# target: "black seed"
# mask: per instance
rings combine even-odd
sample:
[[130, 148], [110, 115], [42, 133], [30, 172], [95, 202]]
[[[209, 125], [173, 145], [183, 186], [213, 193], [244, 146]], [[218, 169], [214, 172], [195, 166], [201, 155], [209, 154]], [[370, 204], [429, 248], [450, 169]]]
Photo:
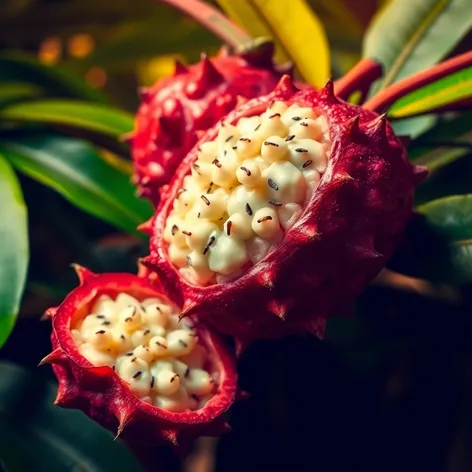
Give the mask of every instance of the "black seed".
[[304, 122], [302, 122], [301, 121], [300, 126], [307, 127], [309, 126], [308, 123]]
[[107, 352], [111, 352], [111, 349], [106, 349]]
[[195, 164], [192, 164], [193, 169], [194, 168], [198, 175], [201, 175], [200, 171], [199, 173], [200, 166], [198, 164], [194, 163]]
[[228, 220], [227, 225], [226, 231], [228, 236], [230, 236], [231, 233], [232, 221], [229, 221]]
[[132, 356], [133, 354], [133, 352], [129, 352], [124, 355], [128, 356]]
[[239, 137], [239, 141], [246, 142], [251, 142], [251, 139], [245, 137], [241, 137], [240, 139]]
[[100, 319], [104, 319], [105, 317], [105, 315], [99, 314], [100, 315], [96, 315], [96, 318]]
[[240, 169], [244, 171], [247, 175], [247, 176], [251, 176], [251, 171], [245, 167], [243, 166], [241, 166]]
[[200, 212], [197, 214], [197, 218], [200, 218], [201, 213]]
[[179, 340], [179, 344], [183, 346], [185, 348], [189, 347], [188, 346], [188, 344], [182, 340]]
[[150, 333], [150, 330], [148, 329], [144, 331], [143, 335], [145, 336]]
[[212, 182], [210, 182], [209, 186], [206, 192], [208, 194], [210, 194], [212, 189], [212, 186], [215, 184]]
[[151, 388], [155, 387], [154, 386], [155, 380], [154, 376], [151, 376], [150, 387]]
[[294, 139], [295, 137], [295, 135], [291, 135], [289, 136], [284, 140], [286, 141], [290, 141]]
[[157, 341], [156, 340], [155, 344], [162, 348], [167, 349], [167, 348], [168, 347], [163, 344]]
[[282, 203], [275, 200], [269, 200], [269, 203], [273, 205], [274, 206], [282, 206]]
[[96, 334], [104, 334], [107, 332], [104, 330], [100, 330], [95, 333]]
[[280, 113], [276, 113], [274, 114], [270, 116], [269, 115], [269, 119], [271, 119], [275, 117], [280, 117], [281, 115]]
[[138, 371], [131, 377], [134, 379], [138, 378], [142, 375], [142, 371]]
[[191, 232], [183, 230], [182, 233], [187, 236], [191, 236], [192, 234]]
[[186, 259], [189, 266], [192, 266], [191, 257], [189, 256], [187, 256]]
[[171, 229], [171, 233], [173, 237], [178, 230], [178, 226], [177, 225], [173, 225]]
[[233, 150], [237, 150], [237, 146], [233, 146], [232, 148]]
[[111, 324], [111, 322], [109, 321], [105, 321], [100, 324], [106, 326]]
[[263, 223], [261, 222], [272, 220], [272, 217], [270, 216], [265, 216], [257, 220], [257, 223]]
[[261, 127], [261, 123], [259, 124], [258, 124], [254, 130], [255, 131], [256, 131]]
[[184, 375], [185, 378], [189, 378], [188, 377], [190, 373], [190, 369], [188, 366], [187, 368]]
[[292, 117], [292, 120], [296, 121], [300, 121], [302, 118], [298, 116], [294, 116], [296, 117]]
[[267, 146], [268, 146], [271, 145], [269, 146], [279, 147], [279, 145], [275, 143], [267, 141], [264, 141], [264, 145]]
[[132, 317], [129, 317], [125, 319], [125, 322], [129, 322], [132, 321]]
[[296, 148], [295, 151], [300, 153], [304, 153], [308, 152], [308, 150], [304, 148]]
[[215, 158], [212, 162], [212, 164], [213, 164], [219, 168], [223, 167], [222, 166], [222, 165], [219, 161], [219, 160]]
[[234, 136], [233, 135], [229, 136], [228, 138], [226, 138], [225, 142], [229, 142]]
[[124, 340], [126, 339], [124, 335], [122, 334], [121, 333], [120, 337], [123, 341]]
[[277, 184], [270, 178], [268, 180], [268, 185], [273, 189], [277, 191], [279, 189]]
[[270, 101], [270, 102], [268, 106], [268, 109], [272, 108], [273, 104], [274, 106], [275, 100], [274, 100]]
[[201, 195], [201, 199], [204, 201], [207, 206], [211, 205], [210, 204], [210, 201], [208, 199], [205, 195]]
[[181, 194], [185, 192], [187, 190], [184, 188], [181, 189], [180, 188], [177, 194], [177, 198], [179, 198]]
[[227, 150], [223, 150], [225, 151], [223, 153], [225, 157], [227, 154]]
[[194, 333], [189, 333], [188, 336], [192, 337], [196, 337], [198, 336]]
[[130, 362], [135, 362], [137, 359], [137, 357], [134, 357], [133, 360], [132, 358]]
[[252, 209], [249, 204], [250, 203], [246, 203], [245, 209], [248, 215], [251, 216], [253, 215], [253, 213]]
[[116, 366], [114, 365], [112, 365], [112, 370], [115, 371], [116, 370]]
[[205, 255], [208, 251], [210, 247], [214, 242], [216, 239], [216, 237], [215, 236], [211, 236], [205, 248], [204, 247], [203, 255]]
[[302, 167], [305, 168], [311, 165], [312, 164], [312, 160], [307, 160], [303, 165]]
[[170, 383], [173, 383], [176, 378], [180, 376], [177, 374], [176, 374], [170, 379]]

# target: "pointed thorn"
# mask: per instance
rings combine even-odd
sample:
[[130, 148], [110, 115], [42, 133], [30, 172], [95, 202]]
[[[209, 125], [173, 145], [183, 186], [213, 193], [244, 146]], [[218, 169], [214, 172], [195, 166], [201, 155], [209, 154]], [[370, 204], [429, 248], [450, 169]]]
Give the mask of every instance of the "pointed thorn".
[[60, 406], [63, 407], [70, 403], [73, 398], [71, 395], [69, 395], [68, 391], [60, 389], [58, 392], [56, 397], [54, 401], [54, 405]]
[[175, 446], [178, 446], [177, 433], [175, 430], [164, 430], [162, 433], [165, 439]]
[[418, 165], [415, 165], [413, 171], [413, 181], [415, 185], [417, 185], [421, 183], [428, 176], [430, 171], [427, 167]]
[[305, 237], [305, 240], [311, 241], [315, 239], [319, 240], [321, 236], [321, 233], [317, 232], [315, 226], [306, 224], [301, 226], [298, 229], [301, 234]]
[[150, 219], [141, 224], [137, 227], [138, 231], [142, 232], [148, 235], [151, 235], [152, 233], [152, 218], [150, 218]]
[[195, 132], [197, 139], [198, 140], [199, 140], [205, 135], [205, 131], [203, 130], [199, 130], [195, 131]]
[[229, 46], [223, 45], [219, 50], [217, 54], [218, 57], [225, 58], [230, 56], [230, 51], [228, 47]]
[[121, 414], [117, 415], [117, 419], [119, 422], [116, 435], [113, 440], [116, 441], [123, 432], [126, 427], [132, 420], [132, 416], [129, 414]]
[[236, 107], [238, 107], [243, 104], [247, 102], [247, 99], [244, 97], [240, 95], [237, 95], [236, 100]]
[[367, 134], [378, 139], [382, 139], [387, 138], [387, 113], [384, 113], [368, 123], [367, 124]]
[[95, 274], [81, 265], [72, 262], [71, 266], [75, 271], [81, 285], [89, 278], [95, 276]]
[[283, 304], [276, 301], [276, 300], [272, 300], [268, 303], [268, 307], [269, 311], [279, 318], [283, 320], [284, 320], [287, 315], [288, 309], [288, 307]]
[[176, 59], [175, 61], [175, 65], [174, 76], [182, 75], [188, 73], [188, 69], [180, 60]]
[[258, 278], [258, 282], [264, 287], [270, 290], [274, 289], [275, 285], [273, 279], [273, 274], [269, 271], [271, 270], [261, 270], [259, 273]]
[[358, 136], [360, 131], [359, 129], [359, 125], [360, 115], [356, 115], [356, 116], [348, 120], [344, 125], [346, 132], [352, 137]]
[[296, 88], [292, 79], [289, 74], [286, 74], [282, 76], [282, 77], [274, 90], [274, 92], [280, 92], [284, 93], [291, 92], [295, 92], [299, 89]]
[[209, 85], [218, 83], [223, 82], [224, 78], [220, 72], [216, 68], [206, 54], [202, 54], [202, 65], [201, 76], [200, 78], [203, 83], [208, 86]]
[[46, 356], [39, 362], [38, 367], [40, 367], [46, 364], [52, 363], [56, 363], [62, 356], [62, 352], [60, 348], [56, 348], [56, 349]]
[[138, 89], [138, 94], [140, 98], [141, 101], [146, 102], [147, 102], [152, 98], [153, 94], [151, 89], [150, 88], [142, 87]]
[[327, 81], [327, 82], [323, 88], [321, 89], [320, 94], [321, 98], [325, 100], [327, 102], [332, 104], [337, 103], [339, 102], [334, 92], [334, 83], [332, 78]]
[[287, 63], [280, 65], [279, 64], [276, 68], [276, 71], [280, 74], [284, 75], [288, 75], [293, 78], [294, 70], [294, 64], [291, 62], [287, 62]]
[[42, 321], [48, 320], [53, 318], [57, 312], [58, 308], [59, 307], [52, 307], [48, 309], [47, 309], [43, 315], [40, 319]]

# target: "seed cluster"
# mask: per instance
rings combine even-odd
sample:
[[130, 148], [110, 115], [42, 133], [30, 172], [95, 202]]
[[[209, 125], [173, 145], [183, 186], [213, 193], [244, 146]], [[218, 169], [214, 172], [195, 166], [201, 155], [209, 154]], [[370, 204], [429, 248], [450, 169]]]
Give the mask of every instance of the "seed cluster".
[[71, 331], [74, 340], [83, 356], [96, 366], [110, 366], [125, 381], [129, 384], [130, 388], [140, 399], [153, 405], [174, 412], [192, 411], [203, 407], [213, 395], [216, 387], [211, 373], [206, 370], [207, 356], [204, 348], [198, 344], [198, 338], [192, 326], [179, 322], [177, 313], [157, 298], [150, 298], [140, 301], [125, 293], [120, 293], [115, 300], [106, 295], [100, 296], [92, 306], [91, 313], [77, 323]]
[[168, 255], [170, 260], [187, 280], [199, 286], [233, 280], [241, 275], [246, 267], [263, 259], [283, 238], [283, 233], [297, 221], [320, 182], [321, 176], [326, 170], [330, 145], [327, 120], [311, 108], [305, 108], [295, 104], [288, 107], [284, 102], [273, 102], [262, 115], [242, 118], [234, 125], [222, 123], [217, 139], [200, 145], [198, 158], [191, 168], [191, 174], [185, 177], [183, 186], [175, 200], [164, 229], [164, 239], [168, 245]]

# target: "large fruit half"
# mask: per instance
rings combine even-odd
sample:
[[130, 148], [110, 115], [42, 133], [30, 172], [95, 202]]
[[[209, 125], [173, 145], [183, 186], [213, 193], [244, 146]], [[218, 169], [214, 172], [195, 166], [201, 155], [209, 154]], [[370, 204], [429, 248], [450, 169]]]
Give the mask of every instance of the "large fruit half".
[[414, 185], [419, 180], [419, 170], [410, 164], [401, 141], [395, 136], [385, 117], [340, 100], [334, 95], [331, 81], [320, 91], [309, 89], [297, 90], [289, 76], [284, 76], [273, 93], [244, 102], [205, 134], [180, 165], [154, 217], [143, 229], [151, 234], [150, 253], [144, 263], [162, 278], [170, 297], [183, 305], [183, 316], [197, 314], [219, 330], [245, 342], [261, 338], [278, 337], [295, 332], [310, 332], [322, 337], [327, 317], [347, 312], [353, 300], [383, 267], [400, 241], [411, 212]]
[[183, 158], [196, 143], [198, 131], [205, 131], [234, 108], [241, 98], [251, 98], [273, 91], [282, 74], [274, 66], [272, 60], [273, 46], [269, 43], [264, 43], [252, 50], [236, 55], [231, 55], [223, 48], [215, 58], [208, 58], [205, 54], [199, 63], [187, 67], [177, 62], [174, 76], [160, 80], [151, 87], [143, 90], [141, 95], [142, 101], [136, 117], [135, 128], [131, 140], [135, 173], [134, 178], [142, 195], [151, 198], [156, 204], [159, 199], [159, 188], [170, 181], [177, 167]]
[[53, 351], [42, 361], [51, 363], [59, 382], [56, 404], [68, 408], [78, 408], [102, 425], [120, 435], [135, 448], [167, 442], [174, 446], [186, 449], [193, 438], [202, 435], [215, 435], [225, 431], [226, 425], [222, 416], [235, 399], [237, 378], [234, 360], [220, 338], [195, 320], [178, 321], [179, 309], [165, 297], [159, 287], [138, 276], [121, 273], [96, 275], [81, 267], [77, 267], [81, 284], [68, 295], [60, 306], [49, 310], [53, 327], [52, 339]]

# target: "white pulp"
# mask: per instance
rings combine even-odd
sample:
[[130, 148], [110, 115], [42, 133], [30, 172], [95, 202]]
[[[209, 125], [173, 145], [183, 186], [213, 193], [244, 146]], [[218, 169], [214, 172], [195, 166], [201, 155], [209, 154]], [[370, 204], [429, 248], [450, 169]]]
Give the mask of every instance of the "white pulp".
[[257, 262], [266, 256], [281, 240], [285, 231], [295, 224], [316, 189], [327, 166], [330, 144], [326, 118], [311, 108], [301, 107], [295, 104], [288, 107], [282, 102], [274, 102], [262, 115], [239, 119], [236, 125], [224, 124], [215, 140], [202, 145], [196, 162], [192, 165], [191, 174], [186, 177], [167, 220], [163, 238], [168, 244], [168, 257], [188, 281], [201, 286], [233, 280], [241, 275], [246, 265]]
[[72, 329], [72, 336], [81, 354], [96, 366], [111, 366], [123, 380], [129, 384], [130, 388], [140, 399], [158, 407], [174, 412], [192, 411], [203, 407], [213, 395], [215, 386], [212, 374], [205, 369], [207, 357], [204, 348], [198, 344], [198, 339], [192, 327], [178, 320], [178, 314], [157, 298], [150, 298], [140, 301], [125, 293], [120, 293], [115, 300], [106, 295], [100, 296], [93, 305], [91, 312]]

